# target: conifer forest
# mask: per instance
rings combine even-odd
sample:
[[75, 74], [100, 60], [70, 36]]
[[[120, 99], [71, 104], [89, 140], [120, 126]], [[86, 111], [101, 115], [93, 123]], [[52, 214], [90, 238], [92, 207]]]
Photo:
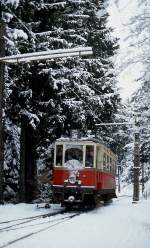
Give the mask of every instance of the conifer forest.
[[[118, 157], [118, 162], [122, 183], [133, 183], [133, 169], [134, 127], [129, 125], [98, 126], [97, 124], [108, 123], [128, 123], [133, 122], [137, 119], [140, 135], [140, 161], [144, 168], [144, 175], [140, 169], [140, 180], [149, 181], [150, 139], [149, 127], [150, 119], [150, 103], [149, 93], [150, 89], [149, 74], [149, 53], [146, 53], [142, 45], [149, 50], [148, 35], [149, 19], [147, 18], [150, 8], [147, 2], [147, 10], [144, 4], [139, 1], [140, 8], [132, 18], [130, 25], [136, 39], [131, 39], [133, 33], [129, 32], [128, 43], [132, 49], [139, 44], [139, 53], [134, 58], [134, 64], [139, 63], [138, 57], [142, 66], [142, 73], [137, 79], [140, 85], [129, 99], [123, 102], [118, 83], [118, 71], [132, 65], [131, 56], [124, 54], [120, 47], [119, 39], [109, 23], [109, 5], [114, 1], [118, 7], [120, 1], [106, 0], [88, 0], [84, 1], [74, 0], [1, 0], [0, 11], [1, 38], [0, 45], [0, 57], [55, 50], [72, 49], [79, 47], [92, 47], [93, 55], [62, 57], [13, 63], [0, 64], [0, 84], [4, 83], [2, 90], [2, 108], [3, 164], [3, 170], [0, 175], [3, 182], [3, 197], [6, 202], [32, 201], [37, 197], [42, 198], [47, 192], [48, 185], [40, 183], [39, 179], [46, 171], [47, 177], [51, 180], [53, 168], [54, 142], [61, 137], [70, 137], [72, 130], [78, 130], [82, 137], [90, 136], [96, 137], [109, 146]], [[19, 191], [23, 190], [22, 181], [26, 186], [27, 194], [25, 199], [21, 198]], [[116, 65], [116, 56], [118, 55], [123, 64]], [[139, 18], [144, 12], [145, 22]], [[139, 29], [143, 31], [139, 37]]]
[[51, 248], [150, 248], [150, 220], [149, 216], [150, 202], [150, 60], [150, 0], [18, 0], [0, 0], [0, 248]]

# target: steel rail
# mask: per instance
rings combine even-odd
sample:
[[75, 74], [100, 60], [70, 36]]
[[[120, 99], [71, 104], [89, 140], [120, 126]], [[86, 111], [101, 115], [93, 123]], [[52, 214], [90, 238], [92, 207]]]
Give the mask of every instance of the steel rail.
[[14, 222], [18, 221], [27, 220], [39, 218], [43, 218], [48, 217], [55, 216], [55, 215], [64, 213], [67, 211], [64, 209], [56, 212], [44, 214], [32, 216], [28, 217], [15, 219], [6, 221], [0, 222], [0, 224], [5, 224]]
[[47, 230], [52, 228], [53, 227], [58, 225], [71, 219], [82, 214], [82, 213], [86, 213], [84, 212], [79, 212], [74, 214], [70, 216], [69, 216], [62, 220], [61, 220], [58, 222], [54, 224], [47, 227], [45, 227], [41, 229], [34, 232], [32, 232], [28, 234], [22, 236], [18, 238], [13, 240], [6, 243], [1, 246], [0, 247], [1, 248], [3, 248], [8, 247], [8, 246], [13, 244], [17, 242], [32, 236]]
[[[18, 230], [33, 226], [36, 226], [50, 223], [62, 220], [67, 218], [71, 218], [71, 215], [68, 216], [59, 218], [50, 220], [47, 221], [34, 224], [22, 226], [21, 227], [11, 228], [11, 227], [15, 226], [15, 225], [7, 227], [5, 227], [1, 229], [0, 228], [0, 232], [6, 232], [15, 230], [20, 229]], [[30, 220], [26, 222], [17, 224], [18, 225], [26, 224], [27, 223], [32, 221], [36, 221], [38, 219], [32, 219], [34, 220]]]

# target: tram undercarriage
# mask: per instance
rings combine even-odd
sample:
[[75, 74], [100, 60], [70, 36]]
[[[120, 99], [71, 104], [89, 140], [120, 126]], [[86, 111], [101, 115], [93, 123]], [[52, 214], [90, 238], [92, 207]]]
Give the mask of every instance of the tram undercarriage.
[[75, 205], [84, 205], [93, 206], [100, 202], [100, 201], [104, 201], [104, 202], [116, 197], [115, 190], [97, 190], [93, 187], [67, 187], [57, 186], [53, 186], [53, 202], [56, 203], [61, 203], [62, 206]]

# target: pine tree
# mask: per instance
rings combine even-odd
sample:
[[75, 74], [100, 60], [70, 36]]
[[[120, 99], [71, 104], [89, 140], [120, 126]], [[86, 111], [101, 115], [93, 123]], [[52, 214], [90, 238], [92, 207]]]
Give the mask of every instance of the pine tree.
[[[53, 49], [71, 48], [78, 46], [92, 46], [94, 54], [91, 58], [87, 57], [66, 58], [60, 59], [53, 59], [46, 61], [30, 63], [8, 67], [7, 82], [7, 93], [9, 96], [6, 101], [6, 117], [11, 126], [10, 130], [14, 130], [18, 127], [17, 134], [6, 138], [7, 149], [10, 153], [6, 155], [8, 178], [12, 167], [7, 157], [13, 158], [12, 149], [12, 145], [17, 136], [17, 145], [19, 142], [21, 117], [25, 114], [29, 125], [37, 132], [37, 146], [38, 164], [39, 170], [46, 166], [51, 166], [52, 162], [52, 142], [62, 135], [69, 135], [71, 129], [80, 129], [84, 134], [90, 129], [94, 134], [97, 130], [95, 123], [112, 121], [120, 100], [115, 80], [113, 64], [111, 59], [117, 48], [116, 40], [111, 37], [111, 29], [107, 29], [107, 21], [108, 15], [104, 5], [104, 1], [94, 2], [90, 0], [84, 1], [71, 1], [55, 3], [55, 1], [25, 1], [20, 1], [16, 9], [11, 9], [12, 17], [8, 21], [7, 37], [8, 35], [7, 52], [9, 54], [20, 53]], [[110, 131], [104, 128], [99, 131], [99, 134], [104, 141], [110, 141], [109, 135]], [[18, 169], [19, 163], [18, 145], [16, 149], [16, 154], [18, 154], [15, 165]], [[6, 124], [6, 135], [10, 133], [8, 126]], [[8, 19], [8, 12], [5, 17]], [[11, 142], [7, 142], [10, 137]]]

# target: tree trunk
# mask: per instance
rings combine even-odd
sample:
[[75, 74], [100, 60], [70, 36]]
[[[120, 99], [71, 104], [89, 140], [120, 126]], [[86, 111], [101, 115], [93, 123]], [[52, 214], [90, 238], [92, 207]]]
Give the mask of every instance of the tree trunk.
[[23, 202], [30, 202], [36, 198], [37, 194], [37, 174], [36, 161], [35, 134], [33, 129], [28, 123], [28, 119], [27, 121], [26, 117], [22, 117], [21, 131], [21, 135], [20, 154], [20, 201]]

